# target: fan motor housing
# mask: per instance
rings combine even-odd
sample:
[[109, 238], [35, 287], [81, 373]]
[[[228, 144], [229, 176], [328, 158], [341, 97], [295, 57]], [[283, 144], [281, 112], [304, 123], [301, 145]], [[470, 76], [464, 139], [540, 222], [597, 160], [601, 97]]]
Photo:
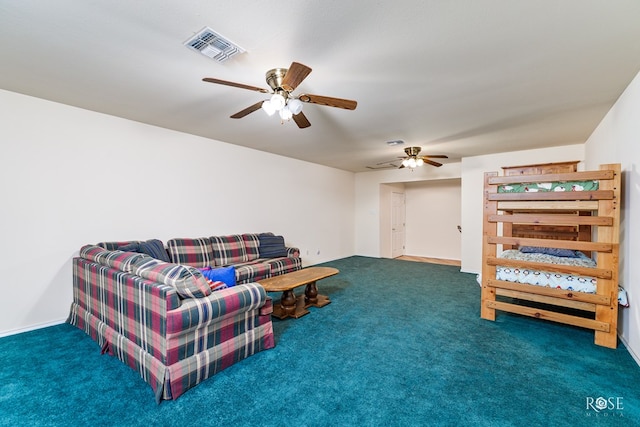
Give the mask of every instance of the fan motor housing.
[[289, 69], [281, 68], [276, 68], [270, 70], [266, 72], [266, 81], [269, 86], [274, 91], [281, 88], [284, 77]]
[[408, 147], [404, 149], [405, 152], [408, 156], [415, 157], [420, 153], [421, 149], [421, 147]]

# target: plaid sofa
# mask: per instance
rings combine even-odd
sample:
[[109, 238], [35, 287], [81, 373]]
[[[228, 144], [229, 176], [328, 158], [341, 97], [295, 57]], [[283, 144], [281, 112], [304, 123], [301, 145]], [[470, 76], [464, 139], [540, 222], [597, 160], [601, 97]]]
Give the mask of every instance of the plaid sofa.
[[286, 256], [271, 257], [267, 258], [261, 256], [260, 237], [266, 235], [274, 236], [272, 233], [248, 234], [216, 236], [201, 238], [190, 238], [172, 239], [167, 241], [167, 250], [172, 262], [199, 268], [206, 267], [218, 267], [235, 266], [236, 283], [248, 283], [298, 270], [302, 268], [299, 248], [289, 247], [284, 248]]
[[[86, 245], [73, 260], [73, 299], [68, 322], [83, 330], [101, 346], [102, 352], [113, 355], [138, 372], [154, 391], [156, 401], [175, 399], [190, 388], [229, 366], [260, 351], [275, 347], [271, 318], [271, 301], [260, 284], [248, 282], [214, 292], [199, 270], [191, 266], [164, 262], [144, 254], [119, 251], [114, 244]], [[196, 256], [189, 245], [175, 244], [175, 248], [188, 257]], [[235, 259], [237, 248], [231, 247], [228, 259]], [[275, 263], [268, 274], [279, 271], [282, 265]]]

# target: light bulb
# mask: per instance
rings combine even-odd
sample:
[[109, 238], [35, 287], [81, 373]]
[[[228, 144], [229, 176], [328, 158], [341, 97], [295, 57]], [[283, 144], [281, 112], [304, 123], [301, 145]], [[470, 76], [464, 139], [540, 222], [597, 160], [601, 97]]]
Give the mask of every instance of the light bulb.
[[262, 107], [261, 107], [266, 114], [270, 116], [272, 116], [275, 112], [276, 111], [272, 104], [269, 100], [267, 100], [262, 103]]
[[302, 110], [303, 106], [303, 104], [299, 99], [293, 98], [294, 99], [290, 99], [287, 105], [292, 114], [295, 115], [299, 114]]
[[286, 105], [285, 107], [280, 110], [279, 113], [280, 116], [283, 121], [286, 120], [288, 120], [292, 118], [292, 113]]
[[418, 167], [419, 166], [422, 166], [424, 164], [424, 160], [421, 158], [419, 158], [416, 163]]
[[273, 107], [276, 111], [280, 111], [285, 105], [285, 98], [281, 95], [276, 93], [271, 97], [270, 102]]
[[409, 165], [408, 159], [404, 159], [402, 162], [402, 164], [404, 167], [408, 167]]
[[410, 158], [408, 161], [408, 164], [410, 168], [415, 168], [416, 166], [416, 160], [414, 158]]

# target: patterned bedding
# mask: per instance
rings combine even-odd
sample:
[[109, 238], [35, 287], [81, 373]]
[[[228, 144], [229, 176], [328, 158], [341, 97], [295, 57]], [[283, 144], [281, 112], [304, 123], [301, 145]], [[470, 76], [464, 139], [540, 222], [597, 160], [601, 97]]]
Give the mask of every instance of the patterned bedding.
[[502, 185], [498, 187], [498, 193], [513, 193], [532, 192], [571, 191], [593, 191], [598, 190], [599, 184], [597, 180], [590, 180], [588, 181], [577, 181], [555, 182], [527, 183], [522, 184], [518, 183], [506, 185]]
[[[554, 272], [549, 272], [520, 268], [496, 266], [496, 279], [512, 282], [590, 293], [596, 293], [596, 278], [584, 276], [566, 274]], [[524, 253], [517, 250], [504, 250], [500, 256], [500, 258], [556, 264], [596, 268], [596, 262], [580, 252], [577, 252], [577, 258], [561, 257], [539, 253]], [[628, 306], [628, 302], [626, 294], [623, 288], [619, 288], [618, 300], [620, 305]]]

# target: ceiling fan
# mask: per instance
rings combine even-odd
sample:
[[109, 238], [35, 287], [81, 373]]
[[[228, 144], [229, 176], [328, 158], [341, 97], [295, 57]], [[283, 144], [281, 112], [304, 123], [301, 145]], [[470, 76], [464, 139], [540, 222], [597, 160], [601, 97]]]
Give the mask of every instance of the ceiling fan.
[[203, 78], [203, 81], [271, 94], [270, 99], [260, 101], [230, 116], [231, 118], [238, 119], [262, 108], [269, 116], [278, 112], [283, 122], [292, 118], [299, 128], [305, 128], [311, 125], [302, 111], [302, 103], [309, 103], [352, 110], [356, 108], [357, 102], [352, 100], [308, 94], [302, 94], [295, 96], [292, 93], [296, 88], [311, 72], [311, 68], [294, 61], [288, 69], [282, 68], [275, 68], [266, 72], [266, 82], [271, 89], [267, 89], [213, 78]]
[[395, 160], [377, 163], [375, 167], [367, 166], [367, 168], [372, 170], [389, 168], [392, 167], [401, 169], [407, 167], [412, 170], [417, 167], [419, 167], [426, 163], [436, 167], [442, 166], [441, 163], [431, 160], [433, 158], [449, 158], [445, 155], [428, 155], [418, 156], [421, 151], [421, 147], [408, 147], [404, 149], [406, 156], [397, 158], [402, 160], [399, 167], [397, 164], [399, 160]]
[[407, 167], [413, 169], [416, 167], [419, 167], [426, 163], [436, 167], [442, 166], [442, 163], [437, 162], [430, 159], [437, 158], [449, 158], [445, 155], [426, 155], [420, 156], [419, 154], [421, 151], [421, 147], [408, 147], [403, 150], [406, 154], [406, 157], [399, 157], [399, 159], [403, 159], [399, 169]]

